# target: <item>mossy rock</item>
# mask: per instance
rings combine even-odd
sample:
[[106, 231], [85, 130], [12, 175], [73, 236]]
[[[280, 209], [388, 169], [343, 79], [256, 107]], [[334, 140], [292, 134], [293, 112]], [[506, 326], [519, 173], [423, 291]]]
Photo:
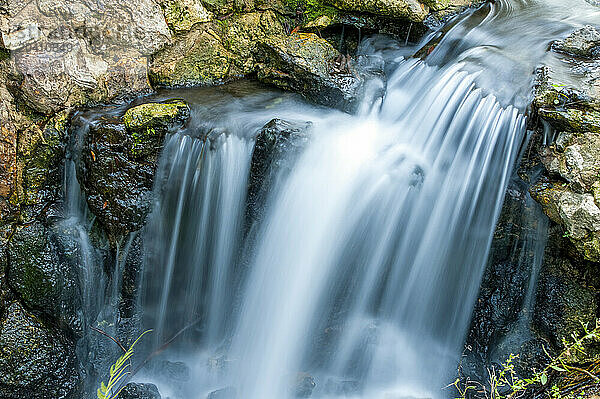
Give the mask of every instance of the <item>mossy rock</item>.
[[168, 130], [176, 126], [180, 126], [186, 122], [190, 114], [190, 110], [186, 102], [182, 100], [171, 100], [173, 101], [158, 103], [148, 103], [136, 106], [128, 109], [123, 117], [124, 124], [133, 139], [129, 150], [132, 157], [142, 157], [156, 152], [161, 145], [164, 136]]
[[327, 0], [330, 4], [341, 10], [352, 12], [366, 13], [398, 19], [407, 20], [414, 22], [422, 22], [427, 16], [429, 12], [429, 7], [416, 0]]
[[[323, 28], [332, 24], [338, 20], [340, 12], [338, 9], [329, 4], [327, 4], [321, 0], [286, 0], [286, 4], [293, 13], [299, 13], [303, 18], [303, 22], [306, 27], [316, 27]], [[320, 23], [316, 23], [318, 19]]]
[[73, 232], [69, 231], [63, 232], [55, 231], [36, 222], [23, 228], [18, 229], [10, 241], [8, 248], [8, 256], [7, 279], [9, 284], [27, 306], [44, 314], [58, 324], [76, 334], [82, 334], [82, 327], [80, 318], [81, 304], [79, 280], [79, 266], [82, 260], [81, 250], [78, 243], [71, 239]]
[[204, 7], [203, 3], [198, 0], [163, 0], [159, 2], [165, 16], [165, 19], [170, 29], [177, 33], [188, 31], [196, 24], [211, 21], [213, 17], [211, 13]]
[[75, 343], [71, 341], [60, 331], [46, 326], [37, 318], [24, 309], [18, 302], [12, 302], [8, 306], [4, 317], [0, 324], [0, 397], [8, 399], [18, 399], [22, 398], [39, 399], [76, 397], [79, 386], [80, 378], [77, 371], [77, 359], [75, 353]]

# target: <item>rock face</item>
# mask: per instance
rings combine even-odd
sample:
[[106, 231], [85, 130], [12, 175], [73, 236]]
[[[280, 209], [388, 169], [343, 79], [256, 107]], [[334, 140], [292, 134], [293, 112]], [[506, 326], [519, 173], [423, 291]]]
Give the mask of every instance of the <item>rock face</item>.
[[161, 147], [163, 138], [167, 131], [181, 126], [189, 116], [189, 108], [183, 101], [177, 100], [164, 103], [155, 103], [143, 104], [127, 110], [123, 118], [116, 116], [106, 116], [93, 123], [87, 136], [83, 150], [83, 163], [78, 175], [86, 192], [89, 209], [99, 218], [113, 243], [120, 237], [141, 228], [150, 209], [150, 203], [157, 157]]
[[429, 7], [416, 0], [330, 0], [332, 5], [342, 10], [366, 12], [371, 14], [396, 18], [405, 19], [415, 22], [422, 22], [429, 13]]
[[552, 48], [567, 67], [565, 71], [554, 71], [546, 66], [539, 73], [534, 103], [540, 117], [544, 121], [558, 132], [555, 142], [540, 150], [540, 156], [548, 172], [547, 176], [531, 189], [532, 196], [540, 202], [546, 214], [555, 222], [564, 227], [566, 236], [585, 259], [600, 263], [600, 80], [600, 54], [596, 51], [600, 34], [596, 29], [588, 26], [575, 32], [563, 40], [553, 43]]
[[310, 100], [324, 105], [336, 107], [349, 112], [355, 111], [360, 100], [365, 77], [359, 73], [357, 66], [353, 60], [342, 55], [326, 41], [311, 33], [296, 33], [283, 38], [272, 38], [260, 43], [257, 57], [262, 62], [259, 66], [258, 76], [260, 80], [288, 90], [297, 91]]
[[8, 17], [3, 19], [1, 28], [4, 45], [11, 53], [11, 59], [18, 74], [15, 84], [22, 98], [30, 107], [45, 113], [52, 113], [69, 106], [94, 101], [110, 99], [150, 89], [146, 75], [147, 68], [146, 57], [159, 49], [170, 40], [171, 34], [157, 4], [151, 0], [139, 0], [134, 7], [123, 6], [122, 2], [115, 0], [105, 1], [101, 10], [83, 1], [72, 2], [66, 1], [49, 2], [38, 0], [26, 1], [10, 0], [7, 7]]
[[3, 371], [0, 376], [0, 396], [4, 398], [12, 398], [16, 399], [27, 398], [35, 399], [58, 398], [65, 398], [75, 393], [78, 387], [79, 377], [75, 371], [77, 362], [74, 350], [74, 343], [56, 331], [50, 331], [36, 318], [30, 314], [17, 302], [12, 302], [6, 310], [6, 316], [0, 325], [0, 369]]

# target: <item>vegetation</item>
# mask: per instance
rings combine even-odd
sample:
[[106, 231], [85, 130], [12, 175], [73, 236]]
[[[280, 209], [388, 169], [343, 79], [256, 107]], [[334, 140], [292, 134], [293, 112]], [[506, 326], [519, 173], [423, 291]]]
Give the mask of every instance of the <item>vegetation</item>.
[[[497, 369], [488, 369], [489, 380], [487, 384], [458, 377], [450, 386], [454, 387], [458, 395], [457, 399], [463, 399], [475, 397], [482, 397], [488, 399], [512, 399], [524, 397], [527, 393], [529, 397], [547, 397], [553, 399], [577, 399], [585, 396], [585, 390], [596, 385], [600, 382], [600, 360], [585, 361], [586, 357], [585, 346], [600, 339], [600, 320], [597, 320], [594, 328], [589, 328], [588, 324], [582, 324], [582, 333], [572, 333], [570, 339], [563, 339], [563, 351], [557, 356], [553, 356], [544, 348], [549, 361], [545, 368], [540, 371], [533, 370], [533, 374], [528, 378], [521, 378], [515, 370], [514, 360], [519, 356], [511, 354], [507, 360]], [[554, 382], [551, 386], [550, 382]]]
[[147, 330], [142, 333], [131, 345], [119, 359], [110, 367], [109, 374], [109, 379], [106, 385], [103, 380], [100, 387], [97, 391], [97, 399], [113, 399], [117, 398], [119, 394], [125, 387], [128, 380], [127, 376], [131, 375], [131, 362], [130, 360], [134, 353], [134, 346], [140, 341], [143, 336], [152, 331], [153, 330]]

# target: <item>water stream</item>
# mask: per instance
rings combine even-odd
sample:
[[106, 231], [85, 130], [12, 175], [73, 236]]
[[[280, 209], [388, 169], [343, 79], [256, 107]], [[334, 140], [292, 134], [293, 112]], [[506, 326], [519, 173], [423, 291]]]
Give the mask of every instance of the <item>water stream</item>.
[[[179, 91], [175, 95], [186, 98], [193, 108], [191, 122], [184, 130], [167, 136], [156, 175], [154, 208], [143, 231], [144, 269], [139, 310], [145, 327], [154, 329], [154, 346], [185, 329], [184, 333], [160, 358], [185, 362], [190, 368], [190, 379], [177, 383], [148, 371], [137, 377], [157, 383], [164, 397], [202, 398], [219, 389], [219, 398], [270, 399], [299, 396], [384, 398], [445, 396], [442, 389], [452, 378], [469, 323], [507, 183], [527, 135], [525, 117], [536, 66], [547, 59], [548, 42], [599, 16], [597, 9], [582, 0], [558, 1], [501, 0], [452, 21], [441, 40], [434, 31], [421, 45], [432, 46], [425, 61], [405, 57], [408, 50], [385, 38], [368, 38], [359, 46], [364, 64], [383, 65], [384, 77], [371, 83], [380, 89], [365, 98], [359, 114], [351, 115], [305, 103], [295, 95], [272, 91], [247, 82], [216, 88]], [[311, 124], [300, 154], [277, 161], [262, 205], [263, 215], [248, 226], [246, 198], [255, 138], [263, 125], [274, 118]], [[134, 237], [130, 237], [121, 244], [126, 252]], [[167, 91], [156, 98], [173, 97]]]

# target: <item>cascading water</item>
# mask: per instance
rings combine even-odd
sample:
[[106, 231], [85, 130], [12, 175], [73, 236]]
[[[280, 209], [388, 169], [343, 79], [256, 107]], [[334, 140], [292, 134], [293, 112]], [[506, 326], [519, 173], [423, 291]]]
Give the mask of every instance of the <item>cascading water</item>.
[[[145, 327], [154, 328], [157, 345], [183, 332], [163, 356], [187, 362], [194, 377], [175, 389], [149, 373], [145, 376], [159, 383], [163, 395], [199, 399], [216, 390], [225, 398], [270, 399], [298, 396], [326, 397], [368, 397], [443, 396], [441, 389], [450, 379], [469, 323], [506, 185], [526, 135], [525, 111], [535, 68], [543, 57], [549, 41], [597, 14], [581, 0], [573, 0], [567, 5], [548, 2], [498, 1], [451, 22], [442, 39], [431, 34], [425, 61], [403, 58], [404, 51], [377, 37], [365, 40], [360, 48], [367, 63], [384, 64], [386, 78], [372, 84], [384, 88], [382, 97], [367, 97], [358, 116], [304, 104], [292, 95], [263, 91], [259, 95], [243, 85], [207, 90], [180, 92], [193, 106], [190, 126], [167, 137], [156, 175], [154, 209], [142, 234], [146, 251], [140, 303]], [[265, 123], [274, 118], [312, 122], [303, 151], [296, 157], [277, 161], [260, 216], [248, 227], [246, 200], [255, 135]], [[575, 19], [572, 9], [574, 4], [590, 13]]]

